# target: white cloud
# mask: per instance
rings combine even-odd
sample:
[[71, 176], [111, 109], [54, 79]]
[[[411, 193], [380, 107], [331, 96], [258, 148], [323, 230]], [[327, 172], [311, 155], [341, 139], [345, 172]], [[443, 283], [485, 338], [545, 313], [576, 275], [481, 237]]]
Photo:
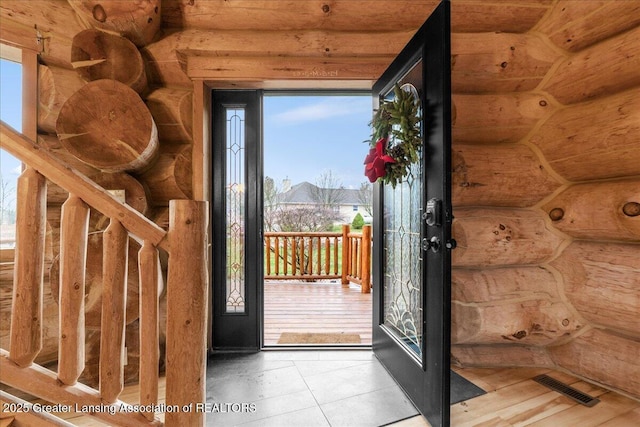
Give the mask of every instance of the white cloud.
[[15, 175], [20, 175], [22, 172], [22, 165], [18, 165], [10, 170], [10, 174]]
[[371, 111], [371, 102], [369, 98], [362, 99], [358, 99], [339, 97], [329, 97], [317, 103], [298, 107], [277, 114], [272, 117], [277, 121], [287, 123], [295, 123], [315, 121], [344, 115], [367, 113]]

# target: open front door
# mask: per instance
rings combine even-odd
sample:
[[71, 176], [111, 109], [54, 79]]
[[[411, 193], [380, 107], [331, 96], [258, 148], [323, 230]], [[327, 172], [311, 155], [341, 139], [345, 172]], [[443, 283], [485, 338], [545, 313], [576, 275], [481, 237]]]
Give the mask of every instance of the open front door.
[[377, 184], [374, 191], [374, 233], [373, 256], [374, 300], [373, 351], [433, 427], [449, 425], [450, 325], [450, 252], [454, 244], [451, 238], [450, 148], [451, 144], [450, 33], [450, 10], [448, 1], [444, 1], [437, 8], [373, 88], [375, 108], [382, 99], [394, 98], [393, 88], [397, 83], [405, 90], [412, 91], [420, 101], [422, 118], [420, 159], [411, 166], [407, 177], [394, 188], [386, 184]]

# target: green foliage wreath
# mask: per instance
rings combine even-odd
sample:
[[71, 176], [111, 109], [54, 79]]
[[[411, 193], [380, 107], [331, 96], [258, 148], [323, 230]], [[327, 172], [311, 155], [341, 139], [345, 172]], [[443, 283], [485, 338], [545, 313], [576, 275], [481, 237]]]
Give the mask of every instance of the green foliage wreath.
[[396, 84], [394, 88], [394, 98], [390, 100], [382, 100], [379, 109], [375, 111], [370, 125], [372, 129], [372, 136], [369, 142], [371, 149], [365, 160], [365, 174], [372, 183], [379, 179], [395, 188], [408, 174], [410, 166], [419, 160], [419, 152], [422, 145], [420, 100], [413, 91], [405, 90]]

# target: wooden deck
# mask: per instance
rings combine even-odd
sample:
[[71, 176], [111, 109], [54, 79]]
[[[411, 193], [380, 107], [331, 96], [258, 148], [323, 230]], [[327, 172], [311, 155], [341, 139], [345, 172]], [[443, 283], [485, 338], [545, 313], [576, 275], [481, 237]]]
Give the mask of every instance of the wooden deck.
[[360, 286], [353, 284], [344, 287], [339, 281], [302, 282], [292, 281], [265, 281], [264, 304], [264, 346], [272, 346], [277, 344], [282, 332], [313, 333], [330, 333], [359, 334], [362, 345], [371, 345], [372, 339], [372, 293], [361, 293]]

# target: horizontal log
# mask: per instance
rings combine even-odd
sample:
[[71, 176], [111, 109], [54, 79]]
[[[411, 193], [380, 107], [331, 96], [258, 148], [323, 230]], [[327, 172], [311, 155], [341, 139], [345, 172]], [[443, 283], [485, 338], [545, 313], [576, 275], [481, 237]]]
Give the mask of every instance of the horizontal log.
[[543, 88], [563, 104], [571, 104], [627, 90], [640, 85], [640, 75], [637, 71], [640, 67], [640, 26], [605, 41], [584, 49], [568, 58], [560, 64], [545, 84]]
[[[99, 232], [89, 234], [87, 245], [87, 254], [85, 284], [85, 324], [87, 329], [100, 329], [101, 325], [103, 282], [103, 233]], [[128, 249], [127, 286], [127, 292], [125, 316], [125, 321], [128, 325], [139, 318], [139, 279], [137, 257], [140, 246], [134, 239], [129, 239]], [[59, 259], [54, 259], [51, 266], [51, 275], [50, 279], [51, 293], [55, 301], [59, 301], [60, 284], [59, 279]]]
[[550, 368], [555, 366], [549, 355], [547, 350], [543, 347], [511, 344], [494, 344], [492, 345], [452, 345], [451, 349], [452, 363], [458, 365], [465, 367], [497, 367], [501, 368], [514, 367], [545, 367]]
[[311, 79], [336, 80], [360, 79], [375, 80], [379, 77], [393, 60], [392, 56], [347, 58], [339, 57], [310, 58], [306, 57], [245, 57], [187, 56], [185, 73], [192, 79], [217, 80], [307, 80]]
[[152, 202], [156, 206], [168, 206], [169, 200], [180, 199], [192, 199], [192, 193], [191, 182], [192, 172], [191, 155], [192, 151], [190, 146], [186, 145], [177, 145], [169, 146], [165, 144], [161, 148], [161, 152], [155, 165], [140, 177], [141, 181], [145, 184]]
[[528, 139], [541, 150], [550, 166], [567, 180], [580, 181], [640, 175], [640, 89], [635, 88], [617, 95], [575, 105], [556, 112]]
[[[358, 1], [342, 0], [321, 3], [317, 2], [263, 1], [252, 1], [232, 2], [218, 0], [194, 2], [172, 2], [164, 4], [162, 13], [163, 25], [176, 28], [221, 29], [231, 30], [248, 29], [263, 31], [277, 28], [285, 30], [304, 29], [318, 29], [344, 31], [364, 31], [374, 28], [379, 31], [393, 31], [400, 27], [418, 29], [438, 4], [438, 0], [395, 0], [393, 7], [394, 13], [389, 13], [388, 5], [376, 0]], [[481, 32], [490, 31], [513, 32], [525, 32], [534, 26], [547, 10], [552, 1], [546, 0], [536, 0], [480, 5], [475, 0], [457, 0], [451, 4], [452, 14], [452, 32]], [[217, 19], [210, 19], [210, 15], [215, 15]]]
[[573, 312], [567, 303], [560, 301], [552, 301], [545, 299], [530, 299], [516, 302], [476, 305], [470, 305], [453, 302], [451, 307], [452, 311], [452, 344], [495, 344], [507, 342], [534, 345], [551, 345], [579, 330], [585, 325]]
[[145, 46], [155, 38], [161, 23], [161, 0], [146, 0], [142, 2], [130, 2], [95, 0], [68, 0], [69, 5], [75, 10], [80, 21], [84, 23], [88, 28], [96, 28], [120, 34], [130, 40], [138, 46]]
[[638, 301], [640, 301], [640, 287], [638, 286], [640, 274], [640, 249], [637, 245], [587, 242], [578, 241], [571, 244], [551, 265], [560, 271], [563, 278], [565, 295], [582, 316], [596, 325], [620, 331], [630, 336], [640, 337], [640, 316], [638, 316]]
[[453, 103], [454, 119], [452, 125], [452, 134], [454, 143], [511, 143], [519, 141], [527, 135], [541, 119], [553, 113], [555, 109], [549, 102], [548, 97], [534, 92], [512, 93], [485, 95], [475, 95], [453, 94], [452, 99]]
[[86, 81], [91, 81], [103, 79], [113, 79], [127, 85], [140, 94], [144, 93], [147, 88], [147, 80], [144, 63], [141, 55], [136, 46], [126, 38], [94, 29], [87, 29], [75, 35], [72, 42], [71, 61], [78, 74]]
[[626, 180], [595, 183], [578, 184], [569, 187], [542, 207], [552, 220], [554, 227], [576, 238], [592, 240], [613, 240], [631, 242], [640, 242], [640, 213], [635, 213], [632, 206], [640, 206], [640, 180]]
[[155, 159], [158, 147], [157, 129], [149, 110], [137, 93], [127, 86], [115, 80], [104, 79], [89, 82], [71, 96], [62, 107], [56, 123], [56, 131], [62, 145], [71, 153], [84, 162], [101, 170], [109, 172], [118, 172], [142, 169], [149, 166]]
[[[55, 402], [73, 407], [92, 406], [96, 408], [102, 408], [105, 404], [97, 391], [82, 384], [77, 384], [73, 386], [61, 387], [54, 372], [37, 365], [33, 365], [21, 369], [8, 359], [8, 354], [4, 349], [0, 349], [0, 371], [2, 375], [3, 383], [49, 402]], [[124, 427], [159, 426], [163, 425], [159, 420], [149, 421], [131, 405], [121, 401], [117, 401], [112, 404], [120, 410], [111, 411], [107, 410], [90, 412], [92, 416], [109, 423]]]
[[452, 150], [452, 201], [454, 206], [487, 206], [528, 207], [534, 205], [560, 187], [560, 183], [549, 174], [540, 161], [537, 155], [529, 148], [523, 145], [515, 144], [491, 145], [471, 145], [455, 144]]
[[536, 29], [549, 37], [550, 40], [558, 46], [572, 52], [576, 52], [611, 37], [630, 29], [640, 24], [640, 3], [624, 1], [574, 1], [559, 1], [553, 6], [551, 12], [542, 20]]
[[[369, 57], [386, 57], [388, 65], [393, 57], [397, 54], [411, 38], [413, 31], [405, 30], [384, 33], [356, 32], [345, 33], [322, 31], [278, 31], [258, 32], [246, 30], [226, 31], [185, 30], [171, 33], [144, 48], [142, 52], [147, 64], [151, 79], [158, 84], [164, 86], [170, 85], [192, 87], [192, 82], [182, 70], [187, 58], [201, 56], [217, 61], [224, 59], [258, 57], [266, 60], [289, 56], [296, 58], [303, 57], [316, 57], [320, 62], [338, 57], [346, 58]], [[368, 71], [364, 76], [372, 74]]]
[[619, 390], [640, 400], [640, 372], [637, 368], [637, 359], [640, 352], [640, 341], [636, 339], [626, 338], [617, 334], [613, 334], [603, 330], [593, 329], [566, 344], [552, 347], [548, 349], [552, 359], [558, 366], [576, 375], [602, 384], [610, 388]]
[[4, 426], [28, 426], [51, 427], [74, 427], [74, 425], [48, 412], [43, 411], [40, 407], [34, 407], [32, 403], [14, 396], [4, 391], [0, 390], [0, 402], [3, 408], [17, 408], [17, 411], [3, 410], [1, 419], [3, 423], [8, 421], [8, 424], [1, 424]]
[[542, 37], [531, 34], [488, 33], [453, 33], [451, 39], [452, 65], [451, 79], [452, 91], [456, 93], [511, 92], [530, 91], [537, 87], [553, 65], [562, 55], [548, 47]]
[[23, 34], [30, 37], [31, 41], [26, 43], [27, 47], [35, 45], [35, 51], [42, 51], [40, 58], [44, 60], [47, 65], [56, 64], [70, 68], [70, 59], [71, 41], [74, 35], [87, 28], [77, 20], [74, 12], [67, 2], [51, 0], [43, 1], [3, 0], [0, 5], [0, 19], [2, 23], [0, 27], [0, 32], [9, 36]]
[[62, 106], [66, 100], [85, 84], [75, 71], [56, 66], [39, 65], [38, 70], [38, 128], [40, 132], [55, 134], [56, 130], [56, 121]]
[[523, 267], [488, 269], [469, 269], [453, 268], [452, 273], [452, 301], [467, 304], [499, 304], [504, 301], [543, 300], [541, 299], [556, 300], [560, 299], [557, 280], [551, 271], [545, 268], [538, 266], [534, 267]]
[[193, 124], [193, 91], [176, 88], [157, 88], [147, 95], [145, 100], [148, 107], [157, 126], [159, 138], [162, 142], [181, 143], [190, 143], [193, 139], [193, 134], [192, 130]]
[[452, 233], [457, 242], [457, 247], [452, 253], [452, 266], [457, 267], [481, 267], [505, 265], [537, 265], [548, 261], [553, 258], [562, 240], [546, 222], [541, 212], [517, 209], [461, 208], [455, 210], [455, 218], [453, 225]]

